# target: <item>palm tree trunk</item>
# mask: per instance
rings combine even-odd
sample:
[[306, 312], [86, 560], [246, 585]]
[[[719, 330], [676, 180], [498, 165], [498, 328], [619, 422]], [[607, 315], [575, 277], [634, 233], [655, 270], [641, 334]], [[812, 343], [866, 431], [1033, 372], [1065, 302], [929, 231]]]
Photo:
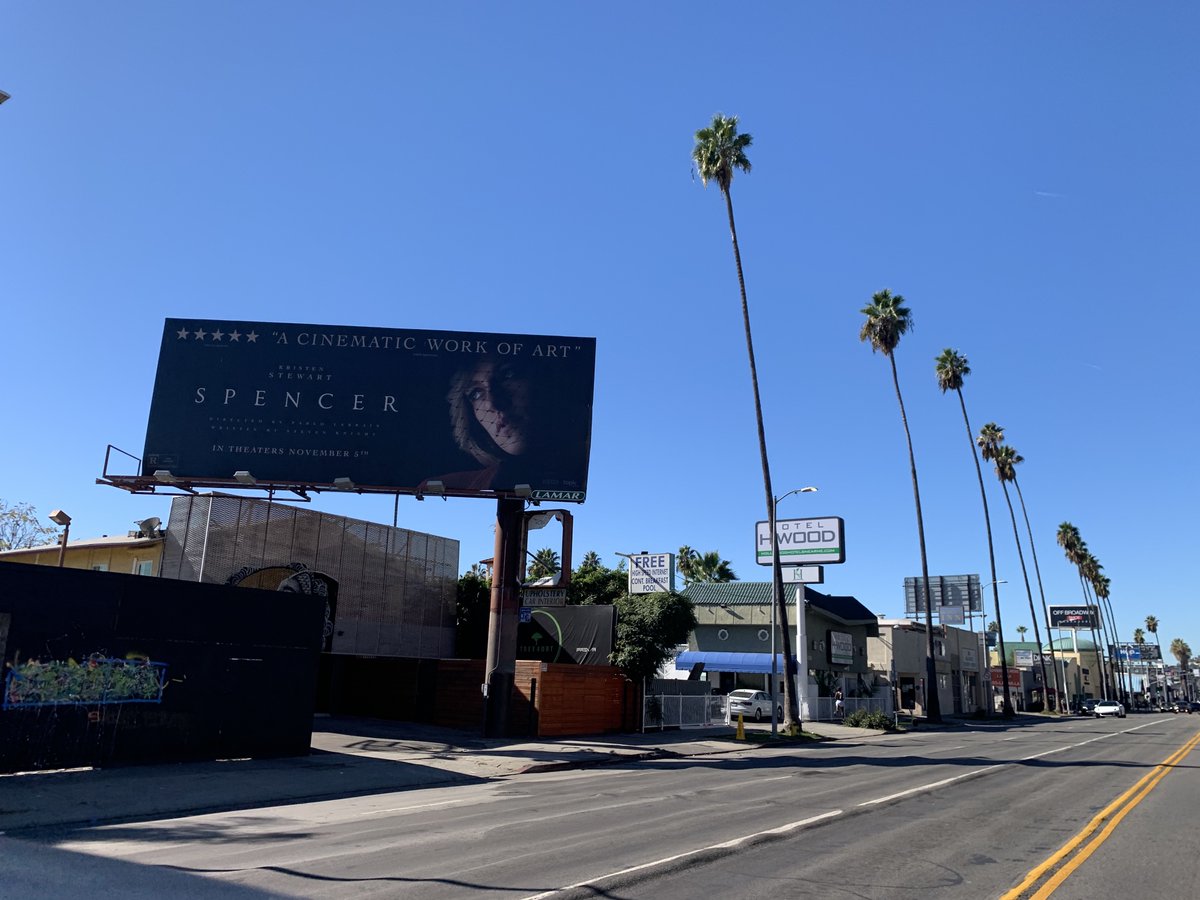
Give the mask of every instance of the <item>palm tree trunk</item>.
[[1041, 676], [1043, 709], [1047, 708], [1048, 681], [1044, 658], [1041, 652], [1042, 643], [1038, 626], [1038, 619], [1033, 600], [1032, 593], [1020, 540], [1018, 526], [1010, 495], [1007, 489], [1007, 483], [1001, 479], [1001, 483], [1010, 514], [1018, 556], [1026, 589], [1029, 607], [1035, 635], [1035, 640], [1039, 648], [1038, 657]]
[[[1092, 622], [1091, 629], [1099, 672], [1101, 688], [1103, 698], [1107, 699], [1108, 687], [1108, 682], [1100, 633], [1096, 622]], [[1085, 601], [1085, 605], [1090, 607], [1094, 605], [1087, 581], [1081, 570], [1080, 579]], [[1099, 618], [1099, 607], [1097, 611]]]
[[932, 615], [932, 596], [930, 587], [925, 539], [916, 465], [910, 431], [898, 379], [898, 374], [893, 352], [888, 352], [888, 356], [891, 366], [895, 390], [900, 408], [907, 443], [916, 511], [923, 586], [925, 596], [927, 637], [926, 686], [926, 714], [928, 721], [939, 724], [942, 720], [935, 663]]
[[[1001, 666], [1003, 682], [1003, 703], [1002, 712], [1004, 716], [1011, 716], [1013, 712], [1002, 624], [998, 583], [989, 510], [979, 457], [961, 389], [956, 389], [958, 395], [978, 480], [985, 519], [992, 587], [997, 628], [998, 652]], [[987, 711], [990, 716], [995, 710], [989, 683], [989, 707]]]
[[[772, 525], [771, 541], [777, 540], [774, 530], [774, 497], [770, 472], [748, 304], [730, 191], [726, 188], [723, 192], [725, 199], [740, 292], [745, 334], [752, 385], [768, 520]], [[784, 730], [791, 733], [799, 719], [799, 708], [793, 687], [796, 683], [797, 667], [792, 653], [787, 606], [782, 587], [782, 577], [777, 549], [773, 554], [773, 590], [785, 669], [784, 690]], [[774, 696], [776, 686], [772, 684], [770, 694]], [[803, 633], [803, 622], [798, 629]]]
[[1114, 663], [1119, 684], [1118, 699], [1128, 703], [1129, 697], [1132, 690], [1131, 674], [1129, 670], [1128, 660], [1121, 659], [1121, 651], [1119, 634], [1110, 597], [1103, 597], [1103, 601], [1113, 633]]
[[1047, 629], [1048, 643], [1052, 667], [1054, 671], [1056, 696], [1056, 710], [1061, 713], [1066, 712], [1063, 708], [1063, 700], [1065, 693], [1065, 676], [1060, 670], [1057, 664], [1047, 605], [1045, 600], [1043, 584], [1038, 563], [1032, 530], [1019, 482], [1014, 475], [1014, 483], [1021, 506], [1029, 540], [1029, 545], [1034, 566], [1045, 624]]

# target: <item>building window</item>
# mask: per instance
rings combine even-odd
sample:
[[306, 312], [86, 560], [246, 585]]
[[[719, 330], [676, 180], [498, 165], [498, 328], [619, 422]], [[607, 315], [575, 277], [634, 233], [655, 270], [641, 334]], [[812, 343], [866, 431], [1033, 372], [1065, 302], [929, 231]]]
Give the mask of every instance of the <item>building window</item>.
[[135, 560], [134, 567], [134, 574], [149, 576], [153, 575], [153, 560]]
[[91, 565], [91, 571], [99, 571], [103, 572], [108, 571], [108, 567], [107, 563], [99, 563]]

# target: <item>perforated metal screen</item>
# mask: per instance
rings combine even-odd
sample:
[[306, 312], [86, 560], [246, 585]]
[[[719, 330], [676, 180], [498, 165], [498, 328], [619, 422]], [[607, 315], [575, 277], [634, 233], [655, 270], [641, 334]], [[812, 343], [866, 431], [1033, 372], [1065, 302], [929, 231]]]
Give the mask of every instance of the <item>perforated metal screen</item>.
[[200, 495], [173, 499], [165, 543], [162, 573], [167, 578], [221, 583], [242, 568], [301, 563], [338, 581], [337, 611], [332, 649], [335, 653], [432, 658], [449, 657], [454, 653], [455, 593], [458, 569], [459, 542], [451, 539], [333, 515], [291, 505], [233, 496]]

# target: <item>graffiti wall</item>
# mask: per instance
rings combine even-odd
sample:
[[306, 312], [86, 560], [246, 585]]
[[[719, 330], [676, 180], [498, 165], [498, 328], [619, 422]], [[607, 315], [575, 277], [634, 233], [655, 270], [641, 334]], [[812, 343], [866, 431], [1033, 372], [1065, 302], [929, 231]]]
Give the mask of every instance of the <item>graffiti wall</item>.
[[325, 609], [323, 600], [315, 596], [102, 572], [0, 563], [0, 772], [144, 762], [297, 755], [308, 752]]

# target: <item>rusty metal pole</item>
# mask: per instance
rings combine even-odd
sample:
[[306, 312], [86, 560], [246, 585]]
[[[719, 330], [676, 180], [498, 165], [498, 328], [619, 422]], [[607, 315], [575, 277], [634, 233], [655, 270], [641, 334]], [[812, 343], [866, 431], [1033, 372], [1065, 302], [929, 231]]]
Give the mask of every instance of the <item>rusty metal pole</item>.
[[497, 501], [497, 511], [487, 650], [483, 687], [484, 699], [484, 736], [502, 736], [506, 733], [510, 698], [514, 681], [520, 601], [520, 574], [524, 541], [524, 501], [519, 498], [502, 498]]

